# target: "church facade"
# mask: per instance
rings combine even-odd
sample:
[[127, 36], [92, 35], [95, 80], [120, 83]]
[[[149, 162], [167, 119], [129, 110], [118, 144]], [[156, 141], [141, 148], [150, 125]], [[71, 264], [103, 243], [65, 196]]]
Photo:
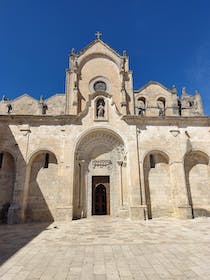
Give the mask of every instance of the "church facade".
[[89, 217], [93, 215], [108, 215], [138, 220], [159, 217], [193, 218], [199, 216], [210, 216], [210, 168], [209, 164], [210, 148], [210, 118], [204, 116], [201, 97], [198, 91], [190, 96], [183, 87], [181, 97], [179, 97], [175, 86], [169, 89], [157, 82], [150, 82], [137, 91], [133, 89], [132, 72], [129, 68], [128, 56], [125, 51], [121, 55], [100, 39], [99, 33], [94, 41], [77, 54], [73, 48], [69, 57], [70, 65], [66, 72], [66, 86], [65, 93], [54, 95], [45, 100], [37, 100], [25, 94], [13, 100], [8, 100], [5, 96], [0, 103], [0, 125], [1, 129], [0, 148], [0, 221], [9, 223], [65, 221]]

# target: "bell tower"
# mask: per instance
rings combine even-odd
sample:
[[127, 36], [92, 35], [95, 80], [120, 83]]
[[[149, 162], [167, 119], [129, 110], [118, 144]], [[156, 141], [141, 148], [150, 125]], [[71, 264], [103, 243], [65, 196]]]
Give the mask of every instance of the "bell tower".
[[66, 109], [65, 113], [68, 114], [76, 115], [85, 110], [87, 104], [91, 97], [94, 97], [98, 94], [103, 93], [103, 95], [108, 95], [116, 105], [117, 109], [122, 115], [133, 114], [133, 90], [132, 73], [129, 69], [128, 61], [128, 57], [125, 50], [122, 55], [120, 55], [105, 43], [101, 39], [101, 32], [95, 32], [96, 39], [85, 48], [78, 53], [76, 53], [74, 48], [73, 48], [69, 57], [69, 69], [66, 70]]

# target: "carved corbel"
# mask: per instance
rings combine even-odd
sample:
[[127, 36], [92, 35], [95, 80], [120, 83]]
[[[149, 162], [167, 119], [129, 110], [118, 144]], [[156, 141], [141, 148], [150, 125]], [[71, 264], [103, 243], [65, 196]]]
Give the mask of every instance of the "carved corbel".
[[175, 137], [177, 137], [180, 133], [180, 131], [178, 130], [170, 130], [170, 133]]
[[30, 132], [31, 134], [30, 126], [28, 125], [21, 125], [19, 128], [23, 136], [27, 136]]

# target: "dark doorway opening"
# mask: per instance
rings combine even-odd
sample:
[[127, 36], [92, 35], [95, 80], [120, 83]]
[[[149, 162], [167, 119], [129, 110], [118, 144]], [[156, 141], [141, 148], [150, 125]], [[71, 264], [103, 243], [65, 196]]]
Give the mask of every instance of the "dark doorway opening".
[[93, 176], [92, 179], [92, 215], [109, 215], [110, 213], [110, 191], [109, 180], [109, 176]]

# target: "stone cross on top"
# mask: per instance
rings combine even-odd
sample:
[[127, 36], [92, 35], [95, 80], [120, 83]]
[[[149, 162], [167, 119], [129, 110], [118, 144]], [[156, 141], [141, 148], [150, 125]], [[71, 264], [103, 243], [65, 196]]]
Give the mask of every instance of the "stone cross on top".
[[98, 31], [95, 33], [95, 35], [97, 40], [101, 38], [100, 37], [102, 36], [102, 33]]

